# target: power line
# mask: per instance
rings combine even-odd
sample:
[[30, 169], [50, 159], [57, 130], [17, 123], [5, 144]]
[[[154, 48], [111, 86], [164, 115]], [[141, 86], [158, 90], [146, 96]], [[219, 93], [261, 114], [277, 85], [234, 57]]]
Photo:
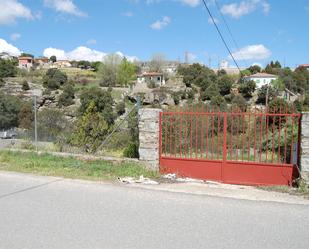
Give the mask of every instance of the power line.
[[225, 18], [220, 9], [220, 6], [217, 0], [214, 0], [215, 4], [216, 7], [221, 17], [221, 18], [223, 21], [227, 30], [228, 30], [228, 32], [231, 37], [233, 42], [240, 54], [240, 55], [242, 58], [243, 59], [241, 51], [237, 42]]
[[212, 20], [213, 24], [214, 24], [219, 35], [221, 39], [229, 53], [234, 62], [238, 69], [241, 74], [240, 66], [239, 68], [239, 66], [231, 51], [226, 42], [221, 32], [212, 15], [209, 8], [208, 7], [205, 0], [202, 0], [207, 11], [209, 15]]

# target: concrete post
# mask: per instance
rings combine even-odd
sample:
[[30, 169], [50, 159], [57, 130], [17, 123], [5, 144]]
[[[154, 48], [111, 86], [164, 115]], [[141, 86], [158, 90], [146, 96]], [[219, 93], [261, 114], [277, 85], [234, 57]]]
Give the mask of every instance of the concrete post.
[[144, 162], [154, 170], [159, 170], [159, 113], [163, 110], [159, 109], [139, 109], [139, 142], [140, 144], [139, 149], [140, 161]]
[[309, 183], [309, 112], [304, 112], [306, 113], [302, 113], [301, 130], [301, 170], [303, 178]]

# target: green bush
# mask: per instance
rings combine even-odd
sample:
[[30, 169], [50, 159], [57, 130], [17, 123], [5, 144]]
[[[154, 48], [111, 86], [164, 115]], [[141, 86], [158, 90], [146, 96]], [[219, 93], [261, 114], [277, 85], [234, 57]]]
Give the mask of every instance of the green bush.
[[121, 101], [123, 102], [119, 102], [116, 106], [116, 112], [118, 116], [120, 116], [124, 114], [125, 112], [125, 102]]
[[25, 79], [22, 84], [22, 89], [23, 91], [27, 91], [30, 90], [30, 87], [27, 81]]
[[123, 156], [129, 158], [139, 158], [138, 145], [134, 143], [130, 143], [125, 149], [123, 153]]

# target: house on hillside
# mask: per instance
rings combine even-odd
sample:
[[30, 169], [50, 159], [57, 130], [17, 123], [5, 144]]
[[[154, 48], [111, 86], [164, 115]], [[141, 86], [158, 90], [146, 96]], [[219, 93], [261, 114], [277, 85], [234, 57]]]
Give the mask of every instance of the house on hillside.
[[253, 81], [255, 82], [258, 89], [265, 85], [268, 85], [279, 78], [277, 77], [279, 76], [266, 73], [257, 73], [252, 75], [244, 77], [244, 80], [247, 81]]
[[71, 65], [70, 61], [66, 60], [59, 60], [55, 62], [54, 62], [52, 67], [55, 68], [68, 68], [72, 67], [72, 63]]
[[137, 79], [137, 83], [147, 83], [145, 84], [152, 82], [157, 86], [161, 86], [165, 85], [165, 81], [163, 73], [153, 72], [147, 72], [149, 73], [144, 73], [140, 75], [138, 75]]
[[309, 64], [302, 64], [297, 67], [299, 68], [304, 68], [308, 70], [309, 72]]
[[34, 59], [34, 63], [36, 67], [43, 68], [48, 68], [50, 66], [50, 62], [48, 58], [46, 57], [41, 57]]
[[34, 63], [34, 58], [29, 56], [20, 56], [22, 57], [18, 57], [19, 64], [19, 68], [24, 69], [30, 70], [33, 67]]

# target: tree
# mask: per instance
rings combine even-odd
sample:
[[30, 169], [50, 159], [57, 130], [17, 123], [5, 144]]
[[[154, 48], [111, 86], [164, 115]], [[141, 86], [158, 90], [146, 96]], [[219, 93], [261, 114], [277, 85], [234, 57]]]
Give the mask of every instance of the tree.
[[4, 94], [0, 91], [0, 129], [10, 129], [8, 128], [18, 127], [18, 115], [20, 111], [22, 103], [19, 98], [18, 98], [14, 96]]
[[231, 77], [227, 75], [225, 75], [221, 76], [218, 80], [218, 83], [219, 91], [222, 96], [224, 96], [228, 94], [230, 94], [231, 90], [232, 87], [234, 82], [233, 78], [231, 78]]
[[244, 111], [245, 111], [247, 107], [247, 103], [244, 97], [240, 95], [236, 95], [232, 100], [231, 105], [232, 103], [232, 108], [235, 107], [236, 107], [241, 110]]
[[34, 55], [33, 55], [29, 53], [21, 53], [21, 57], [30, 57], [34, 58]]
[[117, 76], [116, 83], [119, 85], [126, 86], [132, 84], [132, 82], [136, 77], [136, 68], [134, 64], [129, 62], [126, 58], [124, 58], [119, 66], [118, 70], [117, 71]]
[[38, 135], [41, 141], [43, 140], [50, 141], [55, 141], [59, 139], [60, 137], [65, 136], [62, 134], [69, 134], [68, 130], [70, 130], [70, 124], [66, 119], [62, 111], [56, 109], [52, 109], [44, 108], [44, 109], [38, 112], [37, 120], [38, 126]]
[[153, 55], [151, 60], [149, 64], [150, 71], [155, 72], [161, 72], [162, 74], [163, 70], [164, 65], [165, 67], [166, 62], [166, 58], [164, 54], [162, 54], [158, 53], [158, 54]]
[[118, 116], [120, 116], [124, 114], [125, 114], [126, 110], [125, 109], [125, 103], [126, 102], [123, 101], [119, 102], [116, 106], [116, 112]]
[[275, 89], [272, 87], [267, 85], [263, 85], [258, 91], [258, 97], [256, 101], [257, 104], [261, 104], [265, 105], [266, 103], [267, 91], [267, 87], [268, 89], [268, 101], [270, 101], [277, 96]]
[[98, 72], [98, 75], [100, 79], [100, 85], [105, 87], [114, 86], [116, 85], [117, 81], [117, 76], [120, 63], [121, 65], [122, 57], [116, 54], [110, 54], [104, 58], [104, 61], [100, 68]]
[[53, 63], [57, 62], [57, 58], [54, 54], [53, 56], [51, 56], [49, 60]]
[[210, 85], [203, 93], [202, 91], [201, 97], [200, 95], [202, 101], [209, 100], [210, 100], [214, 97], [216, 97], [220, 95], [219, 93], [219, 89], [217, 85], [215, 84]]
[[79, 110], [80, 115], [83, 115], [86, 111], [88, 107], [92, 101], [95, 105], [97, 113], [98, 112], [102, 114], [105, 120], [109, 126], [113, 124], [114, 123], [114, 119], [113, 106], [114, 102], [111, 93], [111, 89], [107, 90], [103, 90], [96, 88], [90, 88], [92, 89], [87, 89], [83, 91], [80, 97], [81, 103]]
[[10, 60], [8, 60], [0, 59], [0, 79], [8, 77], [15, 77], [17, 73], [17, 69], [14, 62]]
[[248, 69], [251, 73], [252, 74], [260, 73], [262, 69], [261, 68], [261, 67], [257, 65], [253, 65], [248, 68]]
[[96, 105], [92, 100], [88, 106], [85, 112], [81, 118], [77, 121], [76, 128], [73, 134], [72, 144], [81, 147], [83, 147], [86, 152], [95, 152], [100, 145], [107, 134], [108, 130], [108, 125], [101, 114], [97, 110]]
[[54, 90], [58, 89], [67, 82], [68, 78], [67, 75], [58, 69], [49, 69], [43, 78], [43, 85], [44, 87], [49, 89]]
[[64, 85], [63, 93], [59, 96], [58, 105], [60, 107], [65, 106], [69, 106], [73, 104], [74, 104], [75, 95], [75, 91], [73, 85], [69, 83], [66, 83], [65, 87]]
[[19, 126], [20, 128], [30, 130], [33, 126], [34, 117], [31, 103], [27, 103], [23, 105], [22, 106], [19, 112], [18, 117]]
[[252, 81], [247, 81], [240, 83], [239, 87], [238, 88], [239, 92], [241, 93], [243, 97], [248, 98], [252, 97], [253, 94], [256, 88], [256, 84], [255, 82], [251, 80]]
[[30, 90], [30, 87], [27, 81], [25, 79], [22, 84], [22, 89], [23, 91], [27, 91]]
[[268, 64], [267, 65], [264, 70], [264, 72], [271, 74], [278, 74], [278, 73], [282, 67], [281, 66], [280, 62], [278, 61], [272, 61]]

